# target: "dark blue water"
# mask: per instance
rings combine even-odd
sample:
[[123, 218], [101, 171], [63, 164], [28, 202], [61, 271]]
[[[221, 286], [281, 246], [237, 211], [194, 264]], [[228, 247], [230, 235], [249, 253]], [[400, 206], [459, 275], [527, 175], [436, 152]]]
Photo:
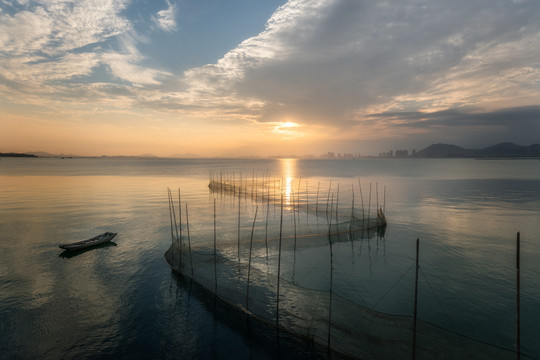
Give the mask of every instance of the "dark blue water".
[[[325, 357], [327, 353], [242, 316], [213, 300], [203, 289], [172, 272], [162, 257], [171, 239], [166, 187], [182, 188], [183, 200], [193, 208], [193, 228], [202, 227], [195, 214], [207, 215], [210, 196], [207, 185], [210, 171], [224, 171], [231, 174], [300, 178], [313, 190], [319, 183], [338, 182], [347, 186], [361, 178], [365, 190], [370, 183], [386, 187], [385, 207], [389, 223], [384, 241], [365, 243], [361, 257], [366, 261], [356, 265], [354, 283], [348, 274], [334, 274], [339, 294], [360, 304], [387, 313], [409, 315], [413, 312], [409, 272], [397, 283], [414, 259], [415, 238], [421, 238], [421, 269], [419, 318], [476, 339], [512, 349], [514, 344], [515, 320], [515, 236], [521, 231], [522, 351], [540, 359], [540, 347], [536, 340], [540, 334], [540, 225], [540, 165], [539, 161], [420, 160], [365, 159], [361, 160], [232, 160], [42, 159], [2, 159], [0, 167], [0, 357], [5, 358], [219, 358], [302, 358]], [[119, 232], [114, 244], [69, 256], [56, 246], [60, 243], [82, 240], [106, 231]]]

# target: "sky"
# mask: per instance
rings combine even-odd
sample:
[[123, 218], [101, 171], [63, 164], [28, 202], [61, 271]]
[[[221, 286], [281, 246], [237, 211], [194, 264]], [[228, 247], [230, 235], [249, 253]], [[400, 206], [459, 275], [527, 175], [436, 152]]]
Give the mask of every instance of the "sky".
[[447, 143], [469, 148], [480, 148], [508, 141], [523, 145], [540, 143], [540, 5], [539, 0], [226, 0], [0, 0], [0, 152], [43, 151], [56, 154], [99, 155], [216, 156], [261, 156], [318, 155], [329, 152], [369, 155], [394, 149], [420, 150], [434, 143]]

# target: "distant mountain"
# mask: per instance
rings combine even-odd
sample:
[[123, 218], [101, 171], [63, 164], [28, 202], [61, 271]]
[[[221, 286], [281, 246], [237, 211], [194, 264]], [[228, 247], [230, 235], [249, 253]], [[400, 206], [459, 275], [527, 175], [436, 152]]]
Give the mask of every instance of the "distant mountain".
[[424, 149], [417, 152], [414, 157], [443, 158], [492, 157], [540, 157], [540, 144], [534, 144], [527, 146], [521, 146], [510, 142], [506, 142], [482, 149], [466, 149], [453, 145], [440, 143], [431, 145]]
[[535, 144], [528, 146], [522, 146], [508, 142], [498, 144], [481, 150], [482, 156], [497, 157], [526, 157], [531, 156], [533, 157], [540, 156], [540, 144]]
[[28, 153], [32, 154], [38, 157], [49, 158], [71, 157], [78, 157], [77, 155], [71, 154], [52, 154], [47, 152], [41, 151], [29, 151]]
[[184, 158], [188, 159], [195, 158], [200, 158], [201, 156], [197, 154], [193, 153], [188, 153], [178, 154], [178, 153], [170, 156], [170, 158]]
[[0, 153], [0, 157], [37, 157], [37, 156], [33, 154], [23, 153]]
[[448, 157], [469, 157], [471, 156], [468, 150], [462, 148], [455, 145], [438, 143], [440, 144], [433, 144], [426, 148], [416, 153], [416, 157], [433, 157], [437, 158]]
[[159, 158], [159, 157], [153, 154], [130, 155], [128, 156], [121, 155], [113, 156], [104, 155], [98, 156], [83, 156], [75, 154], [63, 154], [65, 153], [54, 154], [42, 151], [31, 151], [27, 154], [32, 154], [38, 157], [47, 158], [99, 158], [97, 157], [104, 158]]

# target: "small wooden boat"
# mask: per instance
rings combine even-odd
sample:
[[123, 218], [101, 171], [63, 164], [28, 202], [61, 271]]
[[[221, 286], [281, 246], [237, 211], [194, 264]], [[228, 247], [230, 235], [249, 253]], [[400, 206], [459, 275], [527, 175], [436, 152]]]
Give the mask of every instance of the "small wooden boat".
[[60, 248], [67, 250], [74, 251], [84, 249], [111, 241], [117, 234], [112, 232], [106, 232], [104, 233], [89, 239], [73, 243], [59, 245]]

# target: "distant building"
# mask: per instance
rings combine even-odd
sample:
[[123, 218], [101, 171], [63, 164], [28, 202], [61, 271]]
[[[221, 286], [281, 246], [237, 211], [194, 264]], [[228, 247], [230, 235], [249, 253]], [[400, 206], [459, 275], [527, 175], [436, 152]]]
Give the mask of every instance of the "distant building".
[[320, 155], [320, 158], [329, 159], [354, 159], [361, 158], [361, 154], [359, 153], [340, 153], [328, 152]]
[[393, 150], [388, 151], [390, 152], [383, 152], [379, 153], [379, 157], [392, 158], [392, 157], [399, 158], [407, 157], [410, 155], [409, 154], [408, 150], [395, 150], [395, 154]]
[[395, 157], [408, 157], [408, 150], [396, 150], [395, 155]]
[[334, 159], [335, 157], [335, 153], [333, 152], [327, 152], [327, 153], [320, 156], [323, 158], [330, 159]]

